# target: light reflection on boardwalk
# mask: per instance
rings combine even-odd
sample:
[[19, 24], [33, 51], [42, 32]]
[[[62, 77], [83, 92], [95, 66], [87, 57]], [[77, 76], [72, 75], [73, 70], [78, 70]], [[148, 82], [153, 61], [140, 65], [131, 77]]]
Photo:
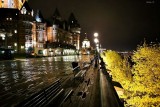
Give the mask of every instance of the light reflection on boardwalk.
[[87, 54], [85, 57], [79, 56], [66, 56], [60, 57], [62, 56], [52, 57], [41, 58], [25, 59], [20, 59], [4, 61], [0, 61], [0, 105], [3, 106], [13, 106], [20, 101], [21, 101], [32, 94], [51, 84], [55, 79], [60, 78], [65, 78], [70, 75], [72, 75], [72, 71], [71, 62], [76, 61], [80, 61], [80, 65], [83, 61], [90, 61], [89, 57]]

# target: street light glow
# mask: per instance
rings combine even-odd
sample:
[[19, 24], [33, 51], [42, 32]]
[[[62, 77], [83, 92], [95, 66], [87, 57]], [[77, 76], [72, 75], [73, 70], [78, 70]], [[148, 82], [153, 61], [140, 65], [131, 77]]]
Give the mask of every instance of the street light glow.
[[98, 33], [96, 33], [98, 32], [94, 33], [94, 37], [98, 37]]
[[98, 38], [95, 38], [94, 41], [96, 44], [99, 42]]

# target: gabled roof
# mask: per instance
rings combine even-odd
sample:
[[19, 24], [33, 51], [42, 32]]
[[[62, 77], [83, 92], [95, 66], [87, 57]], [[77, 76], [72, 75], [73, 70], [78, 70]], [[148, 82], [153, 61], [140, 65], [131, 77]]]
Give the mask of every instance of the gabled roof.
[[62, 21], [62, 18], [60, 14], [58, 9], [56, 8], [54, 13], [53, 16], [53, 20], [57, 20]]
[[32, 10], [29, 5], [27, 1], [25, 1], [20, 10], [22, 10], [23, 7], [25, 7], [27, 11], [30, 11], [31, 13]]
[[71, 13], [68, 19], [68, 22], [71, 28], [74, 27], [80, 27], [79, 23], [78, 22], [73, 13]]
[[56, 8], [54, 13], [53, 16], [54, 17], [61, 17], [61, 16], [58, 9]]

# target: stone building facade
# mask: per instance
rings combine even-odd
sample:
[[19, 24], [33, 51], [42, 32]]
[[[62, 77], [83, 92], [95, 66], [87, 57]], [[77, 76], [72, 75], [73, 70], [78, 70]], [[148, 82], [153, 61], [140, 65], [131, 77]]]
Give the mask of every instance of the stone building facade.
[[[81, 30], [80, 26], [72, 13], [67, 21], [63, 19], [62, 18], [59, 13], [58, 9], [56, 9], [53, 15], [51, 20], [47, 21], [47, 20], [43, 18], [43, 16], [39, 10], [38, 10], [34, 12], [29, 6], [27, 1], [23, 0], [2, 0], [0, 3], [0, 48], [13, 49], [15, 53], [20, 54], [24, 54], [40, 56], [49, 56], [62, 55], [77, 54], [80, 48], [79, 46], [80, 42], [80, 32]], [[5, 4], [8, 2], [10, 4]]]

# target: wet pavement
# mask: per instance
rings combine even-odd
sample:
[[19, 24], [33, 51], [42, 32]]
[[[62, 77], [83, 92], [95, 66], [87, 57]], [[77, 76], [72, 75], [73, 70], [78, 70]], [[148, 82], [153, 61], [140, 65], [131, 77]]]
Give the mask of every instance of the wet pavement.
[[62, 78], [62, 81], [65, 81], [69, 79], [67, 78], [72, 78], [73, 75], [71, 63], [74, 61], [79, 61], [81, 65], [83, 62], [84, 61], [90, 61], [90, 56], [86, 55], [87, 56], [63, 56], [39, 58], [23, 59], [10, 60], [0, 61], [0, 103], [1, 107], [6, 106], [10, 106], [8, 107], [14, 106], [18, 103], [22, 101], [26, 98], [30, 96], [36, 92], [48, 86], [54, 82], [57, 78]]

